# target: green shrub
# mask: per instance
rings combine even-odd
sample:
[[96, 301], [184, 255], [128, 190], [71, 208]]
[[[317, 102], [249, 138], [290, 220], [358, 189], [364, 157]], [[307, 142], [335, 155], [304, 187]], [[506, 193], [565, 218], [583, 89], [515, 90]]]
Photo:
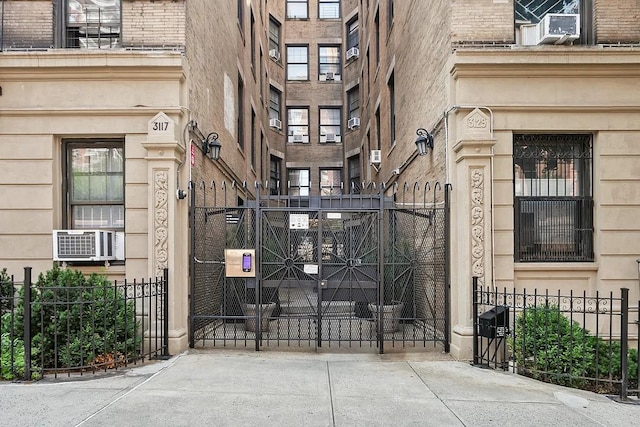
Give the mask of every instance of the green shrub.
[[12, 305], [12, 299], [14, 296], [14, 290], [13, 283], [10, 276], [7, 273], [7, 269], [3, 268], [0, 272], [0, 314], [5, 311], [10, 309]]
[[[141, 341], [140, 325], [136, 318], [135, 304], [133, 300], [125, 301], [122, 290], [115, 288], [105, 276], [95, 274], [85, 277], [80, 271], [64, 269], [56, 267], [39, 276], [37, 282], [32, 285], [31, 348], [33, 366], [38, 365], [45, 369], [69, 369], [85, 367], [102, 360], [122, 360], [126, 358], [135, 358]], [[2, 354], [4, 367], [5, 352], [4, 347], [13, 348], [14, 360], [24, 358], [24, 344], [20, 339], [11, 341], [8, 334], [9, 328], [13, 327], [14, 337], [22, 337], [24, 311], [23, 300], [24, 290], [20, 288], [18, 301], [13, 314], [2, 321], [3, 345]]]
[[[515, 336], [509, 339], [509, 347], [515, 358], [519, 372], [528, 376], [557, 384], [591, 389], [595, 379], [615, 381], [620, 379], [620, 343], [616, 341], [606, 341], [601, 338], [591, 335], [589, 331], [562, 314], [557, 306], [547, 306], [545, 307], [528, 307], [516, 317]], [[633, 348], [629, 352], [629, 379], [637, 378], [637, 351]]]

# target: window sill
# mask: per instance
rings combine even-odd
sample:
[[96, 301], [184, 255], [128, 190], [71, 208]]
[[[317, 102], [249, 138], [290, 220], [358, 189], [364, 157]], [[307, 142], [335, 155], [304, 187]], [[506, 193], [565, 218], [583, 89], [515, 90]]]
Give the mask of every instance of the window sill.
[[542, 270], [549, 271], [598, 271], [600, 265], [596, 262], [521, 262], [514, 262], [514, 271], [538, 271]]

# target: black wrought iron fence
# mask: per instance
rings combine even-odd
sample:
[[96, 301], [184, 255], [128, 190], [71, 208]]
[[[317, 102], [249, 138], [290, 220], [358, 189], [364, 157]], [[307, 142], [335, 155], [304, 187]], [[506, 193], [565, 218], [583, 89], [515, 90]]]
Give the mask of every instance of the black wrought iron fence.
[[[638, 310], [629, 308], [629, 290], [623, 287], [618, 294], [596, 292], [595, 297], [585, 292], [564, 294], [560, 292], [496, 289], [478, 285], [478, 279], [473, 277], [473, 315], [474, 321], [473, 364], [507, 370], [547, 382], [609, 394], [616, 394], [626, 400], [629, 393], [638, 393], [638, 327], [640, 319], [630, 320], [629, 313]], [[629, 331], [629, 325], [635, 325], [635, 330]], [[630, 348], [630, 342], [635, 344], [635, 348]]]
[[37, 379], [47, 375], [72, 375], [116, 369], [143, 362], [150, 359], [168, 357], [168, 269], [164, 270], [163, 277], [121, 282], [107, 280], [104, 276], [96, 275], [84, 276], [78, 271], [53, 269], [41, 275], [33, 283], [30, 266], [24, 269], [24, 280], [18, 281], [5, 273], [0, 276], [0, 328], [1, 334], [0, 359], [1, 363], [0, 378], [6, 380]]

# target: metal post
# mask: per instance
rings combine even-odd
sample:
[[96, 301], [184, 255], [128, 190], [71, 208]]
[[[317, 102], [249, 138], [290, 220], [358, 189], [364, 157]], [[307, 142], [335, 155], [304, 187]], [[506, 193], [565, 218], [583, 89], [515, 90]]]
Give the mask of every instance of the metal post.
[[[255, 201], [254, 222], [253, 226], [255, 235], [254, 238], [255, 259], [253, 260], [254, 264], [256, 301], [256, 317], [255, 351], [260, 351], [260, 346], [262, 339], [262, 291], [263, 284], [261, 278], [261, 254], [260, 254], [262, 246], [261, 236], [262, 230], [261, 226], [262, 220], [262, 213], [260, 203], [260, 183], [256, 182], [254, 186], [255, 188]], [[245, 214], [245, 217], [249, 215], [251, 211], [249, 206], [247, 203], [247, 210]]]
[[[379, 354], [384, 354], [384, 335], [383, 320], [384, 288], [385, 284], [384, 279], [384, 272], [386, 260], [385, 252], [384, 219], [385, 210], [384, 203], [384, 190], [381, 186], [378, 191], [379, 204], [378, 219], [378, 266], [377, 283], [378, 291], [377, 296], [378, 300], [376, 303], [377, 310], [376, 317], [377, 331], [376, 331], [379, 348]], [[388, 212], [392, 212], [391, 208]]]
[[24, 267], [24, 316], [23, 320], [24, 338], [24, 364], [25, 366], [24, 377], [25, 382], [31, 379], [31, 341], [32, 340], [31, 333], [31, 280], [32, 267]]
[[164, 303], [163, 310], [163, 347], [162, 358], [169, 358], [170, 356], [168, 349], [169, 347], [169, 269], [164, 267], [163, 272], [163, 299]]
[[477, 323], [478, 315], [478, 304], [476, 300], [478, 292], [478, 277], [474, 276], [472, 281], [473, 285], [472, 307], [473, 325], [473, 361], [474, 365], [479, 365], [478, 342], [478, 327]]
[[445, 329], [444, 327], [445, 336], [444, 349], [446, 353], [450, 353], [450, 334], [451, 312], [451, 295], [450, 272], [450, 234], [451, 230], [450, 219], [450, 195], [451, 185], [445, 183], [444, 193], [445, 197]]
[[194, 337], [195, 335], [195, 324], [194, 320], [195, 312], [195, 284], [196, 280], [195, 263], [195, 240], [196, 236], [195, 227], [195, 185], [191, 180], [189, 183], [190, 196], [189, 215], [190, 239], [189, 276], [189, 285], [190, 291], [188, 296], [189, 304], [188, 329], [189, 327], [189, 347], [194, 349], [195, 343]]
[[620, 364], [621, 372], [621, 389], [620, 396], [621, 400], [626, 400], [628, 396], [628, 327], [629, 315], [628, 311], [629, 299], [629, 288], [621, 288], [621, 337], [620, 356], [621, 366]]

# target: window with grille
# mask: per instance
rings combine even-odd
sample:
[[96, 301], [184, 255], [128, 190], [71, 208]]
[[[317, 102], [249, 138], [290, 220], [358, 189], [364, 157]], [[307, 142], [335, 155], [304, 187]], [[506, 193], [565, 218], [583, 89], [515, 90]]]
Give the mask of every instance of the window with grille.
[[[120, 47], [121, 25], [121, 0], [64, 0], [56, 3], [56, 16], [64, 17], [66, 31], [58, 31], [58, 35], [64, 39], [63, 46], [69, 48], [98, 49]], [[64, 11], [59, 10], [64, 6]]]
[[124, 230], [124, 144], [122, 140], [88, 139], [86, 140], [68, 140], [64, 141], [66, 155], [64, 164], [65, 178], [63, 193], [68, 209], [65, 213], [66, 218], [65, 222], [67, 227], [73, 229], [99, 229]]
[[591, 135], [577, 134], [520, 134], [514, 136], [513, 154], [514, 176], [515, 248], [515, 260], [521, 262], [551, 262], [594, 261], [593, 239], [592, 156]]

